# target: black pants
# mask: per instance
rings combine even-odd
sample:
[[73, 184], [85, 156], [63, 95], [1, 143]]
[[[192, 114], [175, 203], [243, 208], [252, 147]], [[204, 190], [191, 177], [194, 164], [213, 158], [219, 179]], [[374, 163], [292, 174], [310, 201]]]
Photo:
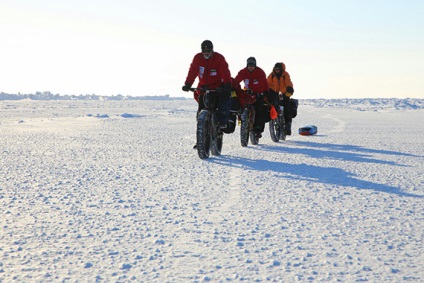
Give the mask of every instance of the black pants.
[[[226, 124], [228, 119], [229, 114], [231, 105], [230, 104], [230, 92], [222, 91], [220, 92], [215, 92], [215, 103], [214, 103], [217, 109], [217, 113], [218, 121], [221, 124]], [[201, 94], [198, 99], [198, 110], [197, 115], [199, 114], [201, 110], [205, 108], [204, 101], [204, 96], [205, 95]]]
[[279, 106], [279, 100], [278, 93], [277, 93], [273, 90], [271, 89], [270, 88], [269, 93], [267, 97], [269, 103], [273, 105], [277, 109]]
[[264, 114], [265, 116], [264, 105], [264, 98], [265, 97], [261, 96], [257, 98], [255, 104], [254, 102], [255, 112], [254, 131], [257, 132], [261, 133], [264, 131], [265, 123], [265, 119]]
[[283, 112], [284, 118], [286, 123], [291, 123], [292, 121], [292, 115], [291, 111], [290, 98], [289, 98], [284, 95], [283, 96], [282, 105], [284, 108], [284, 114]]
[[237, 98], [233, 97], [230, 97], [230, 112], [228, 117], [228, 121], [227, 128], [222, 132], [229, 134], [234, 132], [236, 127], [237, 121], [237, 115], [238, 111], [240, 108], [240, 104]]

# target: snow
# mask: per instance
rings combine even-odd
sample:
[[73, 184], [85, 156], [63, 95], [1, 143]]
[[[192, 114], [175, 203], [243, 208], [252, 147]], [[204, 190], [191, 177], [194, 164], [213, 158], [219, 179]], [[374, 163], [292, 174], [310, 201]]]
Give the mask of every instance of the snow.
[[[424, 99], [299, 100], [298, 117], [294, 120], [293, 135], [278, 143], [272, 142], [267, 128], [258, 146], [240, 147], [239, 126], [234, 134], [224, 136], [223, 155], [200, 161], [194, 149], [196, 103], [192, 100], [91, 101], [35, 101], [27, 99], [18, 101], [0, 101], [0, 207], [2, 211], [0, 242], [0, 282], [332, 282], [424, 282], [424, 201]], [[297, 134], [297, 128], [310, 124], [318, 126], [318, 135], [304, 137]]]

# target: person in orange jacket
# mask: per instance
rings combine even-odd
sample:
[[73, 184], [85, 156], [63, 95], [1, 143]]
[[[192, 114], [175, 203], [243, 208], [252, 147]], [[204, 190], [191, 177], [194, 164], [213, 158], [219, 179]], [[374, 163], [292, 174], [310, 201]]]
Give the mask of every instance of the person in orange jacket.
[[282, 105], [284, 109], [285, 127], [285, 131], [286, 135], [291, 135], [292, 114], [290, 104], [290, 99], [294, 92], [293, 85], [289, 74], [286, 70], [285, 63], [279, 62], [275, 64], [272, 72], [267, 78], [268, 84], [272, 97], [279, 97], [279, 105]]
[[256, 100], [254, 104], [255, 108], [255, 112], [254, 131], [257, 138], [261, 138], [264, 130], [265, 124], [264, 97], [267, 97], [269, 94], [269, 89], [265, 72], [261, 68], [256, 66], [256, 59], [253, 57], [249, 57], [247, 60], [247, 66], [239, 71], [235, 79], [235, 84], [239, 85], [241, 81], [243, 81], [248, 94], [250, 91], [256, 95]]

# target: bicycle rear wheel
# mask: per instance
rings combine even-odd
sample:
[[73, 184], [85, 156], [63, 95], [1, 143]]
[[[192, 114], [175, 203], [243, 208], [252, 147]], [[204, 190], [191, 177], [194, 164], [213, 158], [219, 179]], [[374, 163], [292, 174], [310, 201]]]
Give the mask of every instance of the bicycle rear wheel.
[[259, 141], [259, 138], [257, 137], [255, 132], [253, 131], [252, 130], [249, 134], [250, 140], [252, 145], [258, 145]]
[[279, 127], [279, 139], [282, 140], [286, 140], [286, 134], [284, 128], [285, 130], [285, 120], [283, 116], [282, 115], [277, 118]]
[[221, 155], [222, 148], [223, 142], [223, 135], [221, 132], [214, 137], [212, 137], [211, 150], [212, 155], [216, 155], [217, 156]]

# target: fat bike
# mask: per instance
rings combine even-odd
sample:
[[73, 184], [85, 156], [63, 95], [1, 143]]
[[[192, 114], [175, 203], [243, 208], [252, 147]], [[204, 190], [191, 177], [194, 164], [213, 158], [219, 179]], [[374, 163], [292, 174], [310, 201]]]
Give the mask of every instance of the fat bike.
[[203, 88], [191, 88], [190, 91], [200, 91], [203, 95], [203, 100], [205, 108], [200, 111], [197, 118], [196, 134], [197, 148], [198, 155], [200, 159], [205, 159], [209, 158], [210, 154], [214, 155], [219, 156], [221, 153], [223, 142], [223, 134], [219, 127], [217, 115], [217, 107], [216, 90], [207, 89]]
[[240, 113], [241, 120], [240, 129], [240, 139], [242, 147], [246, 147], [249, 142], [249, 138], [252, 145], [258, 145], [259, 139], [254, 131], [255, 112], [255, 108], [254, 104], [256, 99], [256, 94], [248, 94], [249, 98], [245, 105], [241, 108]]
[[272, 141], [277, 142], [281, 140], [285, 140], [286, 139], [286, 135], [284, 130], [285, 126], [285, 121], [283, 113], [283, 106], [280, 106], [278, 111], [278, 115], [276, 118], [269, 121], [269, 126], [270, 134]]

